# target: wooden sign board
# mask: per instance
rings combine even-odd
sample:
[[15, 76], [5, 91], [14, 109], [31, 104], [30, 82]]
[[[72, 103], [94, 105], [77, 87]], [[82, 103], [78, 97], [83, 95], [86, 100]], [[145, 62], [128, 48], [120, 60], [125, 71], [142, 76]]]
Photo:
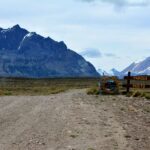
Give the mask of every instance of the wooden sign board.
[[[138, 84], [130, 84], [130, 88], [138, 88], [143, 89], [150, 88], [150, 85]], [[127, 85], [123, 85], [123, 87], [127, 87]]]
[[122, 85], [127, 88], [127, 93], [131, 92], [130, 91], [130, 88], [142, 88], [143, 89], [150, 88], [150, 85], [146, 85], [146, 83], [144, 84], [145, 83], [141, 84], [139, 83], [138, 85], [137, 83], [131, 84], [131, 80], [139, 82], [137, 81], [146, 81], [144, 82], [149, 81], [150, 81], [150, 76], [131, 76], [131, 72], [128, 72], [128, 76], [125, 76], [124, 79], [127, 80], [127, 84], [126, 85]]
[[130, 78], [127, 76], [125, 76], [124, 79], [127, 80], [129, 78], [131, 80], [146, 81], [149, 81], [150, 80], [150, 76], [130, 76]]

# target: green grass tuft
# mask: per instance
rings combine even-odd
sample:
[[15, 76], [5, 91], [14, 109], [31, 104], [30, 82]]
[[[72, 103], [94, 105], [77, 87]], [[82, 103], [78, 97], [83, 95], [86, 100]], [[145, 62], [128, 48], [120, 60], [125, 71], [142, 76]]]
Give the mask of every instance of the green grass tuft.
[[145, 96], [146, 99], [150, 100], [150, 93], [146, 93]]
[[136, 91], [131, 95], [134, 97], [143, 97], [144, 96], [143, 93], [144, 92]]
[[100, 93], [97, 87], [93, 87], [89, 89], [88, 88], [87, 93], [89, 95], [99, 95]]

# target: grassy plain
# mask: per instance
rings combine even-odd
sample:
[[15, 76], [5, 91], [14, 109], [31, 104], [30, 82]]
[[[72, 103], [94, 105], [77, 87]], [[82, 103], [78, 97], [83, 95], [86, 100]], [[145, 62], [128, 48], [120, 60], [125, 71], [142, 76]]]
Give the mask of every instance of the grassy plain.
[[[44, 95], [55, 94], [66, 91], [66, 90], [75, 89], [83, 89], [87, 88], [89, 93], [95, 92], [98, 94], [97, 89], [98, 91], [98, 83], [100, 80], [100, 78], [59, 78], [41, 79], [36, 79], [18, 78], [0, 78], [0, 94], [1, 96], [5, 95], [9, 96], [10, 95]], [[131, 93], [135, 96], [138, 95], [143, 95], [147, 98], [150, 99], [150, 89], [131, 89]], [[126, 89], [122, 87], [122, 83], [123, 84], [126, 82], [124, 80], [120, 80], [120, 93], [121, 93], [126, 90]], [[136, 83], [139, 84], [141, 83], [137, 81]], [[146, 84], [150, 84], [150, 83], [147, 82]], [[91, 89], [92, 91], [89, 90]]]
[[100, 78], [59, 78], [41, 79], [34, 79], [16, 78], [1, 78], [0, 81], [0, 95], [43, 95], [56, 94], [71, 89], [78, 89], [89, 88], [95, 86], [97, 86], [99, 79]]

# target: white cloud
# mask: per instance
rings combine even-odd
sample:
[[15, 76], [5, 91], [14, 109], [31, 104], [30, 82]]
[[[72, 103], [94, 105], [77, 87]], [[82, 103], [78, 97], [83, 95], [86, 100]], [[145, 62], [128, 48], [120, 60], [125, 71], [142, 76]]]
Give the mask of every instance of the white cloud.
[[100, 51], [97, 49], [89, 48], [85, 50], [80, 53], [82, 56], [90, 58], [100, 58], [102, 55]]
[[82, 0], [80, 1], [87, 2], [100, 2], [113, 4], [114, 6], [121, 7], [127, 6], [128, 7], [139, 7], [148, 6], [150, 2], [149, 0]]
[[117, 56], [113, 53], [105, 53], [106, 58], [107, 57], [111, 57], [115, 59], [119, 59], [120, 57]]

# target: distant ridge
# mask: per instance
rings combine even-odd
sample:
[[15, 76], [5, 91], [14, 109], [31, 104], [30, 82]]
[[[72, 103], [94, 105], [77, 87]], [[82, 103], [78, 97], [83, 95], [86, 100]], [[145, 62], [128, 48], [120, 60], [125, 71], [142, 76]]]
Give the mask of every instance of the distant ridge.
[[147, 57], [146, 59], [142, 61], [137, 63], [133, 63], [122, 71], [121, 73], [123, 74], [127, 74], [128, 71], [131, 71], [133, 75], [150, 75], [150, 57]]
[[103, 75], [110, 76], [116, 76], [120, 78], [122, 78], [127, 75], [130, 70], [132, 72], [130, 73], [134, 76], [139, 75], [150, 75], [150, 57], [147, 57], [146, 59], [140, 62], [136, 63], [134, 62], [127, 67], [122, 71], [120, 71], [120, 72], [113, 68], [113, 70], [112, 68], [109, 72], [103, 71], [105, 70], [99, 69], [97, 70], [102, 77]]
[[66, 44], [62, 41], [58, 42], [54, 40], [49, 37], [46, 38], [34, 32], [30, 32], [22, 28], [18, 25], [16, 25], [11, 28], [5, 29], [0, 28], [0, 76], [7, 77], [17, 77], [38, 78], [61, 77], [95, 77], [99, 76], [99, 75], [92, 64], [88, 62], [81, 56], [75, 52], [67, 48]]

